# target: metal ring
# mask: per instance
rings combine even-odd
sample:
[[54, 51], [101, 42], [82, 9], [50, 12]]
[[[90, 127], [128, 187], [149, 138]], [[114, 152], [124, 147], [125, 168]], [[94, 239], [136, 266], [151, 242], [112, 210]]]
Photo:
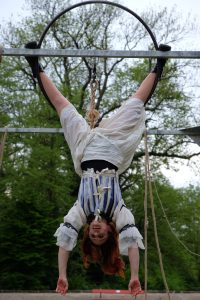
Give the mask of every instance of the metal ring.
[[[78, 3], [68, 7], [57, 15], [52, 20], [46, 27], [41, 36], [38, 44], [38, 48], [41, 48], [42, 43], [47, 33], [50, 28], [55, 22], [58, 19], [63, 15], [68, 12], [74, 9], [75, 8], [85, 5], [92, 4], [104, 4], [114, 6], [119, 8], [129, 13], [137, 19], [145, 28], [149, 34], [151, 38], [155, 48], [155, 50], [158, 50], [158, 45], [156, 39], [154, 35], [148, 26], [139, 15], [138, 15], [134, 12], [128, 8], [120, 4], [105, 0], [92, 0], [90, 1], [86, 1]], [[46, 98], [49, 102], [52, 105], [46, 93], [39, 75], [39, 68], [38, 69], [37, 76], [39, 87], [40, 85], [41, 90]], [[157, 71], [155, 80], [151, 91], [146, 101], [147, 102], [151, 97], [157, 85], [160, 74]]]

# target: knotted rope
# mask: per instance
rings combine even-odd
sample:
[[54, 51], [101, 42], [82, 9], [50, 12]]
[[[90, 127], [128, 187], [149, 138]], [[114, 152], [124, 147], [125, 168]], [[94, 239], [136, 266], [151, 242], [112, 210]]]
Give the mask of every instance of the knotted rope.
[[[145, 238], [147, 235], [147, 190], [149, 189], [150, 200], [152, 216], [154, 229], [154, 234], [157, 248], [160, 266], [161, 273], [163, 281], [168, 297], [169, 300], [171, 299], [167, 282], [163, 264], [162, 255], [160, 248], [159, 240], [158, 236], [157, 227], [156, 217], [155, 215], [154, 202], [152, 189], [151, 174], [150, 163], [148, 150], [147, 141], [147, 133], [146, 130], [144, 135], [145, 145], [145, 194]], [[145, 254], [145, 300], [147, 299], [147, 254]], [[146, 249], [145, 247], [145, 250], [147, 253]]]
[[98, 81], [96, 79], [96, 64], [95, 64], [93, 69], [93, 73], [92, 78], [90, 82], [90, 105], [89, 110], [86, 114], [86, 119], [91, 128], [94, 128], [99, 118], [99, 114], [98, 110], [95, 109], [96, 91], [98, 86]]

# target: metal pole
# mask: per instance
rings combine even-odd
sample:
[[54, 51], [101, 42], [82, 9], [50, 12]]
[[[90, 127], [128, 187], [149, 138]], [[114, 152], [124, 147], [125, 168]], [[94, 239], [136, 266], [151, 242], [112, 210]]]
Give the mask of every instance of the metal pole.
[[17, 133], [63, 133], [63, 129], [61, 128], [10, 128], [6, 127], [4, 128], [0, 128], [0, 132]]
[[[191, 128], [179, 130], [173, 129], [175, 130], [149, 130], [147, 131], [147, 135], [182, 135], [190, 137], [196, 144], [200, 146], [200, 127], [193, 127], [195, 128]], [[0, 132], [7, 133], [63, 133], [63, 129], [61, 128], [9, 128], [5, 127], [7, 128], [0, 128]]]
[[155, 58], [160, 57], [164, 58], [191, 59], [200, 59], [200, 51], [158, 51], [154, 50], [150, 51], [134, 50], [98, 50], [64, 49], [37, 49], [15, 48], [2, 48], [2, 56], [29, 56], [52, 57], [105, 57], [116, 58], [120, 57], [125, 58]]
[[[63, 129], [61, 128], [19, 128], [12, 128], [6, 127], [8, 128], [0, 128], [0, 132], [17, 133], [63, 133]], [[185, 135], [196, 136], [200, 136], [200, 131], [183, 129], [179, 130], [174, 129], [170, 130], [148, 130], [147, 133], [149, 135]]]

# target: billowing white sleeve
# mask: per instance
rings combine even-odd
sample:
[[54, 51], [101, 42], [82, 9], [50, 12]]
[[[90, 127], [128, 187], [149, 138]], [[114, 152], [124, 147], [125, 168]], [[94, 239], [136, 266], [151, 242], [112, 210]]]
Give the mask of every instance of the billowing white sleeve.
[[119, 233], [119, 244], [120, 254], [123, 255], [128, 255], [128, 248], [133, 247], [138, 247], [142, 249], [144, 249], [143, 238], [139, 231], [135, 225], [135, 220], [133, 215], [131, 211], [123, 204], [116, 208], [113, 219], [114, 219], [116, 226], [116, 228]]
[[79, 203], [76, 201], [73, 207], [69, 210], [68, 214], [64, 217], [64, 223], [61, 223], [59, 227], [56, 231], [54, 235], [57, 239], [57, 241], [56, 245], [61, 247], [65, 249], [67, 251], [71, 251], [76, 245], [79, 231], [86, 223], [86, 217]]

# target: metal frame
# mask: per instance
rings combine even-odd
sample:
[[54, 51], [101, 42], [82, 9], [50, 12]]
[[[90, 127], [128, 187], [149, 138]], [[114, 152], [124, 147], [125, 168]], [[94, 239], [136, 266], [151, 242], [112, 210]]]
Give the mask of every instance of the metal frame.
[[[114, 3], [107, 0], [90, 0], [88, 1], [84, 1], [71, 6], [66, 9], [58, 14], [46, 27], [40, 38], [38, 45], [38, 49], [14, 48], [10, 49], [1, 47], [0, 50], [0, 60], [2, 56], [25, 56], [48, 57], [108, 57], [115, 58], [119, 57], [124, 58], [167, 58], [190, 59], [200, 59], [200, 51], [158, 51], [158, 47], [157, 42], [153, 34], [147, 24], [134, 12], [128, 8], [118, 3]], [[129, 13], [133, 16], [137, 18], [139, 22], [141, 22], [150, 35], [154, 45], [155, 50], [151, 51], [144, 51], [136, 50], [132, 51], [128, 50], [96, 50], [68, 49], [40, 49], [43, 40], [46, 34], [54, 22], [58, 19], [64, 14], [73, 9], [81, 6], [94, 3], [105, 4], [115, 6], [124, 10]], [[147, 135], [187, 135], [195, 141], [200, 146], [200, 126], [197, 127], [189, 128], [177, 130], [176, 129], [170, 130], [151, 130], [147, 131]], [[59, 128], [0, 128], [0, 132], [27, 133], [63, 133], [63, 129]], [[39, 77], [38, 79], [40, 84]]]
[[115, 58], [119, 57], [126, 58], [156, 58], [163, 57], [161, 58], [194, 59], [200, 59], [200, 51], [165, 51], [167, 52], [153, 50], [149, 51], [135, 50], [93, 50], [87, 49], [89, 50], [75, 49], [37, 49], [15, 48], [3, 48], [1, 56], [28, 56], [51, 57], [106, 57]]
[[[149, 130], [147, 131], [147, 135], [180, 135], [189, 136], [196, 144], [200, 146], [200, 126], [197, 126], [197, 127], [182, 129], [162, 130]], [[63, 133], [63, 129], [61, 128], [15, 128], [3, 127], [5, 128], [0, 128], [0, 134], [1, 132], [3, 133], [7, 132], [8, 133]]]
[[[20, 133], [63, 133], [63, 129], [61, 128], [50, 128], [42, 127], [44, 128], [38, 127], [21, 128], [13, 127], [3, 127], [5, 128], [0, 128], [0, 132]], [[195, 127], [186, 129], [182, 129], [162, 130], [148, 130], [147, 133], [149, 135], [190, 135], [199, 136], [200, 134], [200, 126], [197, 127]]]
[[[41, 48], [42, 43], [45, 37], [49, 30], [60, 17], [67, 13], [75, 8], [83, 6], [90, 4], [104, 4], [109, 5], [120, 8], [121, 9], [127, 12], [132, 16], [138, 20], [144, 27], [148, 33], [151, 38], [152, 42], [154, 46], [155, 50], [159, 50], [159, 48], [155, 37], [154, 34], [144, 20], [137, 14], [133, 11], [126, 7], [118, 3], [109, 1], [107, 0], [90, 0], [88, 1], [83, 1], [70, 6], [65, 9], [55, 16], [48, 24], [42, 33], [38, 43], [38, 47], [36, 48]], [[162, 72], [161, 73], [161, 68], [157, 67], [156, 77], [154, 83], [144, 105], [146, 104], [153, 94], [156, 88], [157, 84]], [[46, 92], [39, 74], [39, 64], [37, 64], [37, 73], [36, 71], [38, 83], [43, 94], [51, 106], [52, 106], [52, 104]]]

